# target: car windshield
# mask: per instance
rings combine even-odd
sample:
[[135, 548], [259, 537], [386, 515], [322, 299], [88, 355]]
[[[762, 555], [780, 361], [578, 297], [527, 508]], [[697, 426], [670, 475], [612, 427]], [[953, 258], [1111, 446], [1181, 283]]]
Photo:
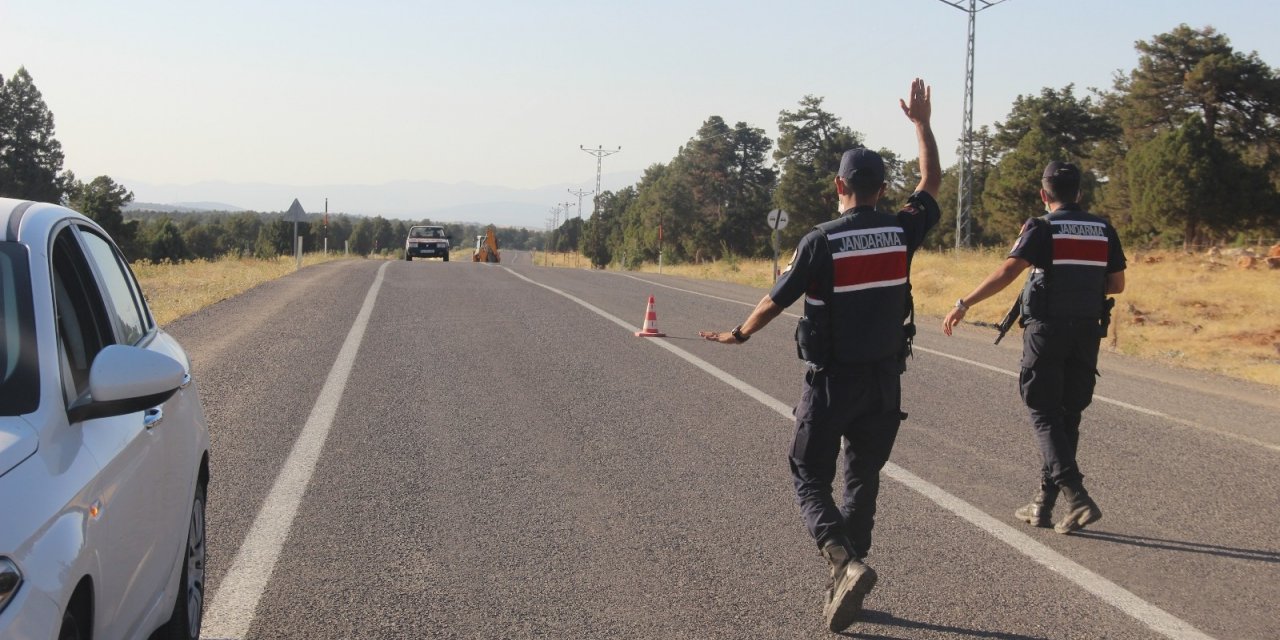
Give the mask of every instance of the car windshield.
[[14, 416], [33, 412], [38, 406], [38, 377], [30, 282], [27, 265], [28, 257], [25, 247], [16, 243], [0, 243], [0, 416]]
[[411, 229], [410, 236], [414, 238], [444, 238], [443, 230], [439, 228], [416, 227]]

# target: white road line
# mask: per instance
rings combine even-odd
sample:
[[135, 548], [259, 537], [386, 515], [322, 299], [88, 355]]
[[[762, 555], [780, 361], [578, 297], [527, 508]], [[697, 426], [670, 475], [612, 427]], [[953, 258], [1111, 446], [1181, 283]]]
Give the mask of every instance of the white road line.
[[[629, 274], [617, 273], [619, 275], [648, 284], [674, 290], [731, 303], [754, 307], [756, 303], [747, 303], [739, 300], [721, 297], [695, 291], [672, 286], [644, 279]], [[798, 318], [799, 316], [787, 312], [783, 314]], [[615, 272], [606, 271], [603, 273], [614, 274]]]
[[[758, 401], [788, 417], [792, 416], [790, 407], [705, 361], [665, 341], [654, 339], [653, 343], [667, 350], [716, 377], [718, 379], [750, 396]], [[583, 300], [565, 292], [535, 281], [510, 269], [505, 269], [511, 274], [534, 285], [547, 289], [572, 301], [630, 331], [634, 331], [633, 325]]]
[[208, 639], [241, 639], [248, 633], [259, 601], [269, 581], [318, 460], [331, 427], [366, 330], [389, 261], [381, 266], [332, 367], [307, 420], [251, 527], [211, 602], [204, 619], [202, 637]]
[[[1209, 636], [1177, 617], [1147, 602], [1129, 591], [955, 496], [890, 461], [885, 467], [886, 475], [931, 500], [945, 509], [1003, 542], [1034, 561], [1055, 572], [1161, 635], [1176, 640], [1213, 640]], [[762, 403], [789, 421], [793, 420], [792, 408], [700, 358], [662, 339], [650, 339], [651, 343], [661, 347]], [[507, 268], [512, 275], [564, 297], [630, 331], [634, 331], [632, 325], [568, 293], [533, 280]]]
[[1203, 640], [1212, 638], [1188, 623], [1150, 603], [1106, 578], [1073, 561], [1020, 531], [989, 515], [976, 507], [890, 462], [885, 467], [886, 475], [930, 499], [940, 506], [979, 528], [1043, 566], [1055, 572], [1154, 631], [1168, 638], [1182, 640]]
[[[1123, 408], [1146, 415], [1170, 421], [1185, 427], [1210, 433], [1274, 451], [1280, 451], [1280, 446], [1248, 436], [1223, 430], [1102, 395], [1094, 394], [1094, 400]], [[1019, 373], [977, 361], [921, 346], [914, 345], [915, 350], [960, 362], [976, 367], [1015, 378], [1019, 378]], [[713, 295], [660, 283], [630, 275], [618, 273], [618, 275], [651, 285], [753, 308], [757, 304]], [[799, 319], [799, 315], [784, 311], [782, 315]]]
[[[1019, 377], [1018, 373], [969, 359], [913, 344], [913, 349], [950, 359], [988, 370], [1015, 378]], [[1104, 396], [1095, 394], [1093, 399], [1155, 417], [1173, 419], [1167, 414]]]

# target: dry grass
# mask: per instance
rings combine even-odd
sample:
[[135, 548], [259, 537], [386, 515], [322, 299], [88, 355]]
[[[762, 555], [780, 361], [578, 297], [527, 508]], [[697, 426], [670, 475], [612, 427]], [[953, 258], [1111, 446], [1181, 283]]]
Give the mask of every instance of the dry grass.
[[543, 266], [577, 268], [591, 268], [590, 260], [580, 254], [574, 253], [559, 253], [543, 251], [535, 251], [533, 254], [534, 265]]
[[[1280, 388], [1280, 269], [1238, 267], [1235, 257], [1212, 258], [1175, 252], [1130, 253], [1126, 292], [1118, 296], [1110, 337], [1104, 341], [1104, 349], [1197, 370], [1207, 370]], [[1001, 262], [1006, 251], [994, 250], [918, 252], [911, 272], [918, 314], [923, 318], [941, 319], [959, 297], [967, 294]], [[665, 266], [662, 273], [693, 278], [734, 282], [760, 288], [771, 287], [772, 261], [744, 260], [729, 262]], [[997, 323], [1007, 311], [1021, 286], [1021, 280], [992, 299], [982, 302], [966, 315], [969, 322]], [[572, 256], [540, 254], [539, 265], [546, 261], [555, 266], [573, 266]], [[657, 272], [656, 265], [646, 263], [639, 271]]]
[[1127, 272], [1128, 288], [1117, 300], [1118, 350], [1124, 353], [1160, 359], [1192, 368], [1208, 370], [1280, 387], [1280, 270], [1265, 268], [1243, 269], [1236, 266], [1234, 257], [1214, 259], [1177, 253], [1134, 254]]
[[[130, 265], [138, 279], [155, 319], [161, 326], [216, 302], [242, 293], [261, 283], [292, 273], [295, 269], [295, 259], [283, 256], [272, 260], [226, 257], [212, 261], [198, 260], [174, 265], [170, 264], [153, 265], [141, 262]], [[303, 260], [304, 267], [342, 258], [339, 253], [331, 253], [326, 256], [319, 254], [305, 254]]]
[[[772, 275], [773, 265], [771, 260], [739, 260], [729, 262], [704, 263], [700, 265], [692, 264], [664, 265], [662, 271], [663, 275], [673, 275], [698, 279], [729, 281], [758, 288], [767, 289], [772, 287], [773, 279]], [[642, 272], [658, 273], [657, 265], [646, 263], [638, 270]], [[785, 268], [785, 261], [778, 266]]]
[[[1174, 252], [1130, 253], [1125, 292], [1117, 296], [1110, 335], [1104, 342], [1104, 349], [1188, 368], [1209, 371], [1280, 387], [1280, 270], [1237, 268], [1233, 259], [1213, 259]], [[920, 315], [943, 316], [957, 298], [970, 292], [1003, 258], [1004, 251], [918, 254], [911, 273]], [[1017, 294], [1020, 280], [995, 298], [984, 302], [967, 314], [966, 321], [998, 322]]]

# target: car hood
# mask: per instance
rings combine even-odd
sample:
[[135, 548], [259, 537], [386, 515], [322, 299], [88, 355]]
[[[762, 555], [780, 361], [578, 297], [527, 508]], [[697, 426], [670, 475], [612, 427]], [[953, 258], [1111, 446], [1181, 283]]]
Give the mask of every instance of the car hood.
[[0, 417], [0, 476], [4, 475], [23, 461], [35, 453], [37, 449], [38, 437], [34, 429], [22, 417]]

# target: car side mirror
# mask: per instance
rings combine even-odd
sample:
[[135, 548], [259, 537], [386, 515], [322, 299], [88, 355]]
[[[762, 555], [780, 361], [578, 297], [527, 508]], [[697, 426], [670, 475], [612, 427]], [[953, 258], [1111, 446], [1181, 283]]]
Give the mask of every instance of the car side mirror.
[[182, 365], [170, 357], [137, 347], [121, 345], [111, 345], [100, 351], [94, 359], [89, 374], [89, 392], [76, 400], [68, 408], [68, 419], [71, 423], [138, 412], [154, 407], [166, 401], [183, 385], [187, 373]]

